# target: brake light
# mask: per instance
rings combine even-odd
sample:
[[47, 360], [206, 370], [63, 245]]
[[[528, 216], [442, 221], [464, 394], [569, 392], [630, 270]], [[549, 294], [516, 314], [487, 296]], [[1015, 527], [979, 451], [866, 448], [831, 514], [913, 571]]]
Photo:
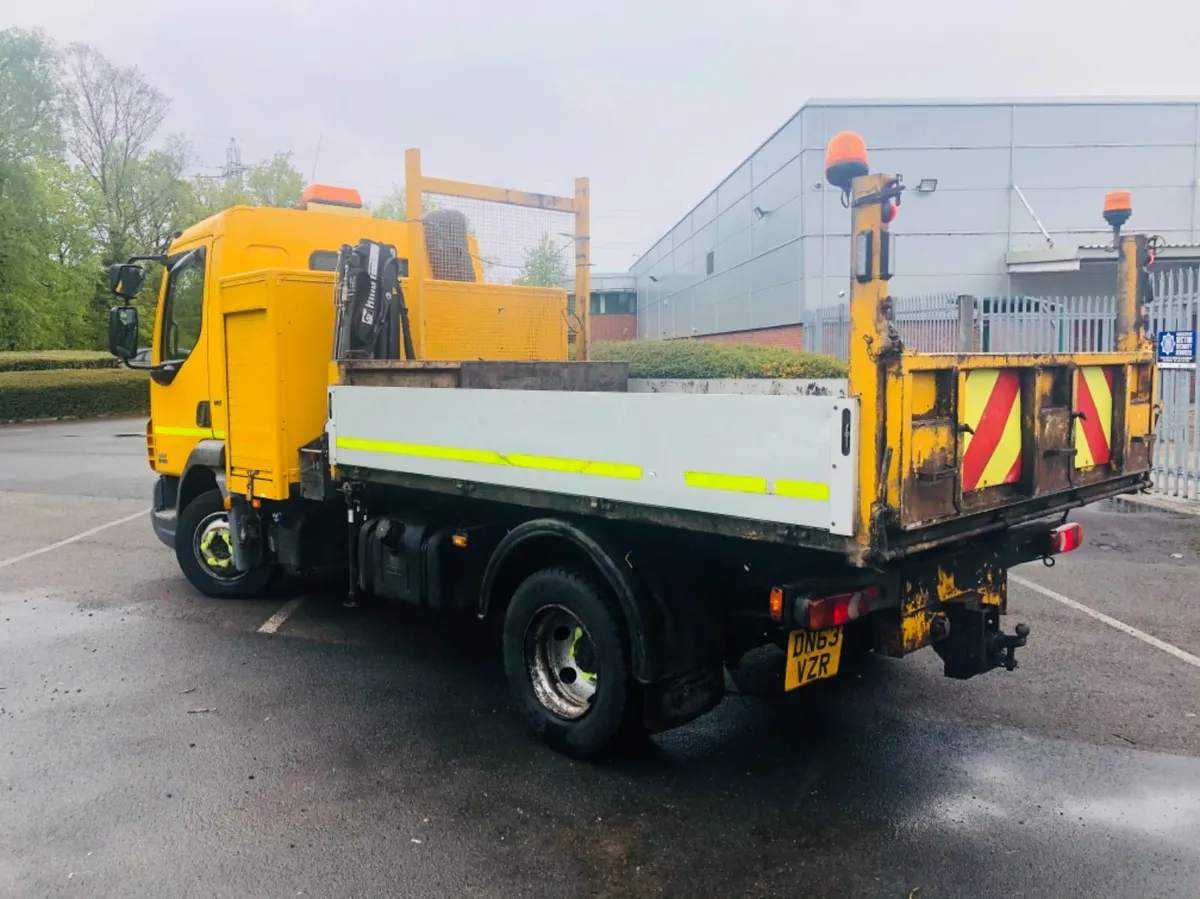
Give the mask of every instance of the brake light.
[[879, 599], [880, 591], [877, 586], [870, 586], [858, 591], [844, 593], [818, 598], [812, 598], [802, 601], [802, 608], [798, 609], [797, 623], [811, 630], [819, 630], [843, 625], [850, 621], [866, 615], [870, 610], [872, 602]]
[[1079, 548], [1083, 542], [1083, 526], [1077, 522], [1072, 522], [1060, 526], [1051, 531], [1049, 537], [1050, 555], [1055, 555], [1070, 552]]

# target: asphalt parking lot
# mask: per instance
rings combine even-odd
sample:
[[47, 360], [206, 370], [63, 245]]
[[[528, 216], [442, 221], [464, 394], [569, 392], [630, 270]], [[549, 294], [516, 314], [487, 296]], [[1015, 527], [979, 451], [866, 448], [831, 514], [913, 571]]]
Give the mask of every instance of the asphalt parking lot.
[[236, 603], [207, 600], [191, 590], [149, 528], [143, 421], [107, 421], [0, 428], [0, 897], [564, 896], [1196, 897], [1200, 885], [1200, 517], [1095, 507], [1079, 512], [1088, 543], [1054, 567], [1024, 566], [1011, 590], [1010, 619], [1033, 627], [1019, 670], [958, 682], [944, 679], [932, 651], [901, 661], [877, 660], [860, 678], [780, 697], [754, 695], [753, 676], [714, 713], [613, 764], [588, 766], [556, 755], [529, 740], [510, 711], [492, 635], [469, 620], [442, 620], [388, 608], [343, 609], [334, 586], [295, 585], [266, 600]]

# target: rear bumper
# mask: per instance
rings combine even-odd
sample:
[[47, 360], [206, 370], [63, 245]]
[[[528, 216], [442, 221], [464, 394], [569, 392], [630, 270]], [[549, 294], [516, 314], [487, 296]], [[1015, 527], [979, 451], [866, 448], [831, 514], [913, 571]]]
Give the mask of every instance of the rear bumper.
[[152, 506], [150, 512], [151, 524], [156, 537], [166, 546], [174, 548], [175, 542], [177, 515], [176, 502], [178, 478], [161, 475], [154, 485]]
[[934, 551], [905, 561], [898, 567], [888, 591], [900, 604], [880, 617], [877, 648], [886, 654], [898, 657], [932, 645], [944, 661], [946, 676], [965, 679], [998, 667], [1016, 667], [1011, 649], [1023, 646], [1028, 629], [1018, 624], [1018, 637], [1003, 635], [999, 620], [1007, 611], [1008, 568], [1054, 554], [1049, 539], [1059, 520], [1043, 520], [1012, 528], [995, 537], [949, 551]]

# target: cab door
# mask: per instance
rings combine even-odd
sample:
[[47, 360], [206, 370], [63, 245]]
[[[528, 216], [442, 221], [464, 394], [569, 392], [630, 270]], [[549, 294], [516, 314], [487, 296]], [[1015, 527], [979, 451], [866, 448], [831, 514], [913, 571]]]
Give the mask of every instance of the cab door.
[[181, 475], [192, 450], [200, 439], [213, 438], [208, 342], [217, 317], [211, 314], [208, 305], [211, 288], [208, 270], [211, 247], [205, 242], [179, 249], [168, 258], [166, 278], [153, 345], [151, 376], [151, 424], [153, 444], [151, 450], [157, 472], [166, 475]]

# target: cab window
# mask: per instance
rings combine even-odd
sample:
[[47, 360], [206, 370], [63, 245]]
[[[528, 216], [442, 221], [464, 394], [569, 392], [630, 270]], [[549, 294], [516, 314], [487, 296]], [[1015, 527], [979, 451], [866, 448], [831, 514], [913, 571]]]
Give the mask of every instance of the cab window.
[[317, 271], [327, 271], [332, 272], [336, 271], [339, 254], [337, 251], [325, 250], [318, 250], [311, 253], [309, 259], [309, 264], [310, 270]]
[[205, 254], [203, 248], [180, 255], [173, 259], [169, 272], [163, 318], [164, 326], [161, 361], [181, 361], [187, 358], [200, 336], [203, 313]]

